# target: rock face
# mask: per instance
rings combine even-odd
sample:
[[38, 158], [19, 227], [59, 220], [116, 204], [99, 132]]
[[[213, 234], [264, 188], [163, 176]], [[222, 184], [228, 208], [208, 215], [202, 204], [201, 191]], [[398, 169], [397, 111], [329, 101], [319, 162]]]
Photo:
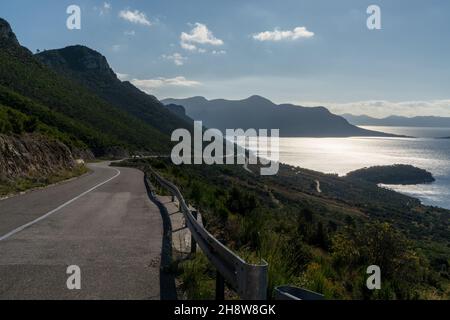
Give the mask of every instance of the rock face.
[[0, 135], [0, 180], [11, 180], [23, 177], [39, 177], [48, 175], [63, 170], [69, 170], [75, 168], [75, 162], [71, 153], [68, 147], [59, 141], [49, 139], [41, 135], [28, 134], [21, 136], [12, 136]]
[[87, 149], [77, 149], [75, 148], [71, 150], [73, 158], [76, 159], [80, 159], [84, 161], [94, 160], [95, 159], [95, 155], [93, 154], [91, 150]]
[[19, 43], [8, 22], [0, 17], [0, 43], [6, 43], [19, 46]]

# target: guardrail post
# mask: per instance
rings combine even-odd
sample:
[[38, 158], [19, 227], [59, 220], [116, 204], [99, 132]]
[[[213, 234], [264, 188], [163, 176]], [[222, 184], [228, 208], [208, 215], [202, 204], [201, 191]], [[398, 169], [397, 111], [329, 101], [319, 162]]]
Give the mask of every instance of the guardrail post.
[[240, 283], [239, 287], [244, 289], [240, 294], [243, 299], [250, 300], [267, 300], [268, 274], [268, 264], [264, 261], [264, 265], [246, 265], [241, 268], [240, 273], [240, 278], [242, 282]]
[[[195, 254], [196, 252], [197, 244], [192, 234], [192, 231], [191, 234], [191, 254]], [[195, 210], [191, 211], [192, 214], [195, 219], [196, 221], [198, 216], [198, 215], [197, 211], [193, 211]]]
[[225, 294], [224, 279], [221, 274], [217, 271], [216, 274], [216, 300], [221, 301], [225, 300], [224, 295]]

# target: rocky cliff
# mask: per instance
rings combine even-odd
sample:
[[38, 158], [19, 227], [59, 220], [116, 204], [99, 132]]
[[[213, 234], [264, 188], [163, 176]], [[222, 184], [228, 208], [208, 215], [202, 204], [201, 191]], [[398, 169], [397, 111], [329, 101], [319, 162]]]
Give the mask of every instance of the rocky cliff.
[[76, 165], [71, 152], [67, 146], [57, 140], [53, 140], [38, 134], [26, 134], [21, 136], [14, 136], [0, 135], [0, 181], [11, 181], [18, 178], [43, 177], [57, 173], [64, 170], [70, 170], [74, 169]]
[[8, 22], [0, 17], [0, 42], [2, 43], [6, 43], [19, 46], [19, 43]]

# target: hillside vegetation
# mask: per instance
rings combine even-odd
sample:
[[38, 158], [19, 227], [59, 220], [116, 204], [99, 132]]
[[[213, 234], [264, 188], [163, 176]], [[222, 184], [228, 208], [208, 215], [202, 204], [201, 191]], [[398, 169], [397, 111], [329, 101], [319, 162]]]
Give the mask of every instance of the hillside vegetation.
[[[148, 160], [132, 160], [123, 165], [143, 167], [150, 165], [179, 186], [187, 200], [201, 211], [206, 228], [228, 246], [250, 261], [258, 262], [261, 257], [269, 262], [269, 295], [275, 285], [294, 284], [325, 294], [325, 298], [352, 299], [420, 299], [449, 298], [450, 223], [448, 217], [450, 211], [424, 206], [417, 200], [363, 181], [351, 181], [335, 176], [283, 165], [277, 175], [264, 177], [249, 173], [240, 166], [226, 165], [217, 166], [195, 165], [174, 166], [169, 159], [152, 159]], [[211, 281], [215, 275], [213, 269], [200, 254], [195, 260], [178, 265], [184, 285], [191, 298], [207, 298], [213, 295]], [[382, 272], [382, 290], [369, 291], [366, 287], [366, 268], [371, 264], [380, 265]], [[322, 193], [316, 191], [316, 180], [320, 181]], [[253, 172], [259, 172], [258, 168], [250, 167]]]
[[[124, 157], [134, 152], [145, 153], [166, 153], [172, 147], [168, 133], [172, 127], [183, 126], [184, 122], [168, 111], [153, 97], [147, 95], [132, 86], [119, 81], [103, 56], [84, 46], [82, 51], [76, 51], [64, 61], [67, 65], [92, 66], [92, 53], [97, 60], [96, 71], [84, 74], [91, 82], [83, 81], [79, 74], [64, 72], [49, 67], [20, 44], [7, 21], [0, 18], [0, 150], [0, 195], [23, 191], [29, 188], [38, 187], [78, 175], [86, 171], [85, 167], [75, 165], [75, 159], [91, 160], [95, 157]], [[97, 72], [103, 67], [104, 74]], [[102, 91], [103, 87], [111, 90]]]
[[70, 46], [62, 49], [50, 50], [39, 53], [35, 57], [60, 75], [65, 76], [81, 84], [100, 97], [112, 105], [142, 120], [152, 127], [165, 134], [170, 135], [176, 129], [189, 127], [189, 123], [172, 114], [153, 96], [147, 94], [138, 89], [127, 81], [121, 82], [109, 65], [105, 57], [93, 50], [84, 46], [76, 45], [78, 46]]
[[377, 184], [381, 183], [386, 184], [400, 184], [404, 185], [430, 183], [434, 182], [435, 180], [431, 173], [423, 169], [408, 165], [396, 164], [398, 165], [384, 166], [376, 166], [368, 168], [363, 168], [350, 172], [345, 176], [351, 179], [360, 179]]
[[[121, 147], [128, 150], [138, 150], [158, 152], [166, 152], [170, 147], [169, 137], [144, 121], [123, 110], [112, 105], [90, 91], [82, 85], [53, 71], [36, 59], [27, 49], [22, 47], [11, 38], [0, 38], [0, 103], [36, 119], [41, 123], [66, 135], [68, 139], [78, 146], [85, 145], [94, 152], [96, 156], [106, 155], [111, 147]], [[6, 21], [1, 19], [0, 23], [3, 30], [10, 28]]]

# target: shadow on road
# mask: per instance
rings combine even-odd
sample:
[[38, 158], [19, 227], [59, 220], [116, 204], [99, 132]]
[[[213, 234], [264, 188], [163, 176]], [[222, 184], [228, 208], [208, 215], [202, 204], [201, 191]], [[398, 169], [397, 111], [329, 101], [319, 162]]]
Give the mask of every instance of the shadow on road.
[[154, 195], [152, 188], [146, 178], [144, 176], [144, 181], [149, 197], [158, 207], [160, 211], [163, 223], [163, 231], [161, 255], [160, 270], [160, 300], [177, 300], [177, 295], [175, 281], [175, 276], [170, 272], [170, 268], [172, 261], [172, 227], [170, 218], [166, 208]]

